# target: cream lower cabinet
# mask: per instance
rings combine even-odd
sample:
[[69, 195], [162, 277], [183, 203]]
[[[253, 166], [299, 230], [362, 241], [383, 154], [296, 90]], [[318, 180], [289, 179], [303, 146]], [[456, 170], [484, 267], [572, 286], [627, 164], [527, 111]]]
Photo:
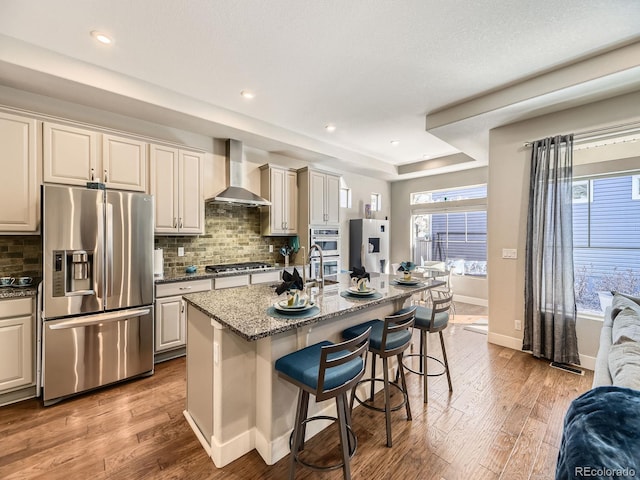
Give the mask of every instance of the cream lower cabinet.
[[211, 290], [212, 284], [210, 279], [201, 279], [203, 280], [184, 281], [160, 284], [156, 285], [155, 318], [155, 353], [161, 353], [180, 348], [186, 346], [186, 305], [181, 296], [185, 294]]
[[268, 165], [260, 166], [261, 172], [261, 195], [271, 202], [271, 206], [261, 208], [261, 225], [262, 235], [294, 235], [298, 233], [297, 222], [297, 207], [298, 203], [297, 172], [289, 169]]
[[40, 201], [40, 168], [37, 151], [37, 129], [36, 120], [7, 113], [0, 112], [0, 171], [4, 172], [0, 177], [0, 233], [21, 233], [36, 232], [38, 228]]
[[34, 384], [34, 298], [29, 298], [12, 299], [0, 300], [0, 394]]
[[152, 144], [150, 150], [151, 193], [155, 199], [155, 232], [159, 234], [204, 234], [204, 214], [203, 175], [204, 155], [200, 153]]
[[67, 125], [44, 122], [43, 127], [43, 182], [85, 186], [87, 182], [103, 182], [107, 188], [147, 192], [147, 142]]

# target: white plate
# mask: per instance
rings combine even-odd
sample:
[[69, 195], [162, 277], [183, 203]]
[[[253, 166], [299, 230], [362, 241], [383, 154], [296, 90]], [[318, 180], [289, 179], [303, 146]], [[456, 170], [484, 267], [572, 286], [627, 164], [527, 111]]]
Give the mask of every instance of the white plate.
[[282, 309], [287, 310], [298, 310], [303, 309], [309, 304], [305, 302], [305, 304], [301, 305], [292, 306], [288, 305], [288, 300], [283, 300], [278, 302], [277, 303], [281, 310]]
[[[295, 313], [307, 311], [315, 306], [315, 302], [311, 302], [302, 307], [292, 307], [286, 306], [284, 307], [279, 304], [283, 302], [278, 302], [273, 305], [275, 309], [282, 312]], [[285, 302], [286, 304], [286, 301], [282, 301]]]
[[355, 286], [351, 286], [353, 287], [349, 287], [348, 292], [350, 294], [362, 296], [367, 296], [371, 295], [375, 293], [375, 288], [369, 288], [369, 289], [365, 291], [361, 291]]
[[406, 280], [403, 278], [395, 278], [396, 282], [401, 284], [408, 285], [416, 285], [421, 282], [417, 279]]

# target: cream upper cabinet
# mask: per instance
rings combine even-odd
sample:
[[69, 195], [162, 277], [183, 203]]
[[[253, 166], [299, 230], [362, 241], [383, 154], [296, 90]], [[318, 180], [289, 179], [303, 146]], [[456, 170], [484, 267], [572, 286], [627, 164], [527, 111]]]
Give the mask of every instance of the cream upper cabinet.
[[305, 198], [306, 202], [308, 225], [335, 225], [339, 224], [339, 200], [340, 176], [325, 172], [311, 170], [306, 167], [299, 170], [299, 174], [301, 189], [301, 198]]
[[298, 233], [297, 225], [298, 205], [297, 171], [269, 165], [262, 165], [261, 170], [261, 195], [273, 204], [267, 207], [262, 207], [261, 214], [261, 225], [262, 235], [294, 235]]
[[34, 382], [34, 317], [33, 298], [14, 299], [0, 300], [0, 393], [2, 393], [30, 385]]
[[155, 198], [155, 232], [167, 234], [204, 234], [204, 222], [203, 173], [204, 155], [200, 153], [152, 144], [150, 150], [151, 193]]
[[110, 188], [125, 190], [139, 191], [143, 192], [147, 191], [146, 178], [147, 146], [147, 142], [106, 134], [102, 134], [102, 177], [105, 184]]
[[0, 233], [29, 232], [34, 232], [38, 231], [40, 187], [40, 162], [38, 162], [37, 135], [37, 120], [0, 112], [0, 170], [5, 173], [0, 177]]
[[124, 137], [100, 133], [92, 130], [65, 125], [44, 122], [43, 135], [43, 156], [44, 182], [84, 186], [87, 182], [102, 181], [108, 188], [138, 191], [146, 191], [146, 143]]

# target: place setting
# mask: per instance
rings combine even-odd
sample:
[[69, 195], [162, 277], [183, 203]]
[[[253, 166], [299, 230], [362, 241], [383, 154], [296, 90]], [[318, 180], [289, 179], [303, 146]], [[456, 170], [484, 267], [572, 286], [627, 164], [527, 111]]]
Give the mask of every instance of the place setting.
[[390, 280], [390, 284], [395, 286], [406, 287], [414, 287], [422, 285], [424, 278], [413, 275], [412, 272], [416, 267], [413, 262], [407, 261], [409, 262], [402, 262], [398, 268], [398, 272], [402, 272], [402, 274], [397, 276]]
[[304, 288], [303, 281], [295, 267], [292, 274], [284, 270], [282, 275], [283, 282], [276, 287], [275, 292], [279, 296], [286, 292], [286, 298], [277, 301], [267, 309], [267, 314], [272, 317], [277, 318], [294, 318], [298, 319], [312, 317], [318, 314], [320, 310], [316, 303], [309, 298], [304, 292]]
[[362, 268], [356, 267], [352, 267], [350, 276], [351, 278], [351, 284], [349, 288], [340, 292], [340, 296], [349, 299], [370, 300], [382, 298], [382, 294], [376, 291], [376, 289], [370, 286], [370, 276], [363, 266]]

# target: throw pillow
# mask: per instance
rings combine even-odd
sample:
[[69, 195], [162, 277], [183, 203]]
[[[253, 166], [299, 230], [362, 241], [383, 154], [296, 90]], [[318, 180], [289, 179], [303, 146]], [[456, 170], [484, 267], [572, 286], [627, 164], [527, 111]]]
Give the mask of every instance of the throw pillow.
[[640, 344], [636, 342], [628, 342], [611, 346], [609, 351], [608, 362], [613, 384], [617, 386], [631, 388], [640, 390]]
[[611, 294], [615, 296], [616, 295], [618, 295], [626, 298], [631, 300], [637, 304], [640, 305], [640, 297], [638, 297], [623, 293], [614, 291], [611, 291]]

